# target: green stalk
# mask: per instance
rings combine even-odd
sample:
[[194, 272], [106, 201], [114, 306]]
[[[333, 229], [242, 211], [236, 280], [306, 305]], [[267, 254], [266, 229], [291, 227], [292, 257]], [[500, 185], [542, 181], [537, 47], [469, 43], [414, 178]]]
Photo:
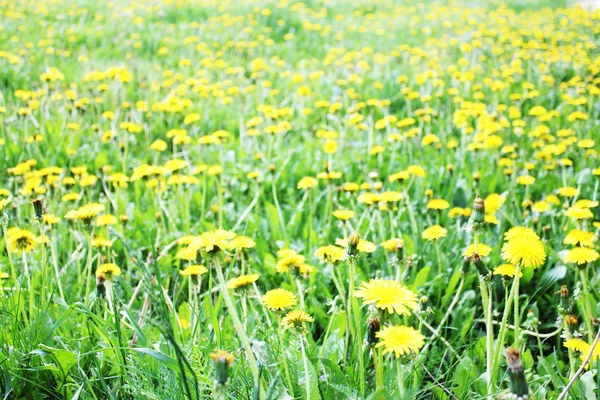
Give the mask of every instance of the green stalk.
[[[507, 297], [505, 302], [504, 311], [498, 336], [497, 344], [494, 353], [494, 358], [492, 370], [492, 376], [491, 378], [494, 382], [500, 366], [500, 362], [502, 355], [508, 322], [508, 319], [514, 298], [514, 294], [516, 290], [516, 287], [513, 280], [510, 292]], [[520, 272], [520, 269], [517, 265], [517, 277]]]
[[243, 327], [240, 320], [236, 309], [232, 300], [224, 278], [220, 261], [215, 256], [215, 269], [217, 274], [217, 278], [220, 288], [221, 293], [229, 310], [236, 333], [245, 351], [253, 376], [254, 382], [260, 385], [259, 378], [259, 372], [256, 359], [253, 353]]
[[520, 335], [520, 319], [519, 296], [520, 271], [520, 263], [517, 263], [514, 281], [513, 286], [515, 286], [513, 303], [514, 303], [514, 331], [515, 339], [514, 337], [515, 344], [515, 348], [519, 349]]
[[484, 315], [486, 323], [486, 370], [488, 379], [487, 386], [487, 390], [489, 397], [495, 392], [495, 382], [492, 378], [493, 362], [494, 331], [492, 317], [492, 305], [493, 305], [491, 293], [491, 285], [489, 279], [479, 276], [479, 284], [482, 300], [484, 311]]
[[585, 321], [588, 333], [588, 342], [592, 341], [594, 337], [593, 332], [592, 320], [593, 316], [589, 301], [588, 300], [588, 296], [590, 292], [588, 286], [586, 270], [583, 268], [579, 269], [580, 276], [582, 283], [583, 289], [582, 300], [584, 304], [584, 309]]
[[310, 378], [308, 366], [308, 361], [305, 348], [303, 335], [300, 332], [299, 337], [299, 338], [302, 354], [304, 370], [305, 378], [305, 382], [306, 400], [310, 400], [311, 399], [311, 395]]

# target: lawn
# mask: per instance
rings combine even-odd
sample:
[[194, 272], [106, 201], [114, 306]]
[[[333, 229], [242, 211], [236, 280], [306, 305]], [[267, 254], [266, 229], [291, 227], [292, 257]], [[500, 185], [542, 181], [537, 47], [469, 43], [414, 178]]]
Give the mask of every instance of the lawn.
[[0, 392], [5, 399], [532, 399], [597, 399], [600, 391], [600, 264], [598, 260], [600, 161], [600, 13], [564, 1], [452, 2], [371, 0], [243, 1], [140, 0], [136, 2], [75, 0], [0, 0], [0, 307]]

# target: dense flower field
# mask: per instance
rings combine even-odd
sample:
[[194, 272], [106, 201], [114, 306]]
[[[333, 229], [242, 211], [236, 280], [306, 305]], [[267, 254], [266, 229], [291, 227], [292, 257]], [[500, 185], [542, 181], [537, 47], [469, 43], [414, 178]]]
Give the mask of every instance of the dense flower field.
[[599, 223], [600, 12], [552, 3], [491, 4], [373, 1], [226, 1], [140, 0], [136, 2], [0, 0], [0, 391], [6, 399], [201, 399], [473, 399], [478, 398], [597, 399], [600, 385], [598, 237]]

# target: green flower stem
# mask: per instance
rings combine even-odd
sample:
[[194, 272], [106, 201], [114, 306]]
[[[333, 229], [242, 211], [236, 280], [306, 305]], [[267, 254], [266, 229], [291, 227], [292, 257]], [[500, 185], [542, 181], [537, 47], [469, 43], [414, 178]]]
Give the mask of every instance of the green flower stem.
[[588, 342], [592, 341], [594, 337], [593, 332], [592, 320], [593, 316], [588, 297], [590, 293], [587, 280], [587, 276], [586, 271], [583, 267], [579, 269], [580, 277], [582, 282], [583, 292], [581, 301], [583, 302], [584, 307], [584, 317], [586, 326], [588, 333]]
[[383, 357], [382, 352], [382, 347], [374, 348], [372, 350], [373, 354], [374, 352], [375, 372], [376, 390], [383, 389], [384, 385]]
[[494, 327], [493, 329], [492, 310], [493, 304], [491, 290], [491, 284], [489, 279], [480, 275], [479, 278], [479, 284], [482, 300], [486, 325], [486, 358], [487, 386], [488, 395], [492, 395], [495, 390], [495, 380], [492, 379], [493, 361]]
[[85, 291], [84, 304], [87, 309], [89, 302], [90, 281], [92, 254], [92, 246], [93, 228], [88, 237], [88, 252], [84, 269], [83, 277], [85, 280]]
[[304, 292], [303, 286], [301, 282], [300, 278], [296, 277], [295, 280], [295, 282], [297, 286], [299, 299], [300, 299], [300, 309], [302, 309], [302, 311], [305, 307]]
[[516, 267], [514, 281], [513, 285], [515, 289], [513, 294], [514, 298], [513, 300], [514, 306], [514, 334], [515, 348], [519, 349], [520, 339], [520, 318], [519, 295], [519, 288], [521, 269], [520, 263], [518, 263]]
[[224, 278], [220, 261], [215, 257], [215, 268], [220, 289], [226, 304], [229, 310], [236, 333], [245, 351], [253, 376], [254, 382], [259, 384], [259, 372], [256, 359], [253, 353], [243, 327], [240, 320], [236, 309], [232, 300]]
[[305, 378], [305, 384], [306, 400], [310, 400], [311, 398], [310, 376], [308, 366], [308, 361], [305, 348], [303, 335], [300, 332], [299, 337], [299, 338], [302, 354], [304, 370]]
[[[510, 312], [515, 293], [517, 288], [513, 281], [510, 292], [506, 298], [503, 315], [501, 322], [500, 329], [498, 335], [497, 343], [496, 347], [494, 351], [494, 359], [492, 369], [492, 375], [491, 380], [495, 381], [496, 376], [498, 372], [503, 351], [507, 327], [508, 327], [508, 319]], [[517, 276], [519, 275], [520, 271], [519, 265], [517, 268]]]

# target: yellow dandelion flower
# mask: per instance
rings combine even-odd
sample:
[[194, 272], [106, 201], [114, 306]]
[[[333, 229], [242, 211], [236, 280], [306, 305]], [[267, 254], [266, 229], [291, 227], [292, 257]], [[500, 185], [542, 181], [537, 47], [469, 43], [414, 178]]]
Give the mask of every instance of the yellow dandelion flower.
[[97, 268], [96, 272], [96, 276], [98, 277], [102, 277], [101, 276], [108, 280], [110, 280], [115, 276], [120, 276], [121, 274], [121, 270], [116, 264], [112, 263], [104, 263], [106, 264], [102, 264]]
[[582, 208], [573, 206], [571, 207], [564, 212], [566, 216], [577, 220], [593, 218], [593, 214], [591, 210], [588, 208]]
[[447, 233], [447, 230], [439, 225], [433, 225], [433, 226], [426, 228], [422, 233], [422, 238], [428, 240], [432, 241], [433, 240], [437, 240], [441, 238], [446, 237]]
[[580, 246], [585, 247], [593, 247], [594, 243], [597, 239], [593, 232], [589, 232], [578, 229], [572, 229], [567, 235], [563, 241], [563, 243], [575, 246], [579, 244]]
[[346, 221], [350, 219], [355, 217], [355, 212], [351, 210], [337, 210], [333, 212], [332, 211], [332, 215], [338, 219], [342, 221]]
[[113, 215], [111, 214], [106, 214], [99, 216], [96, 220], [96, 226], [107, 226], [117, 224], [118, 222], [117, 218]]
[[203, 265], [188, 265], [184, 270], [180, 270], [179, 273], [183, 276], [200, 276], [208, 272], [208, 269]]
[[506, 241], [502, 248], [501, 255], [502, 258], [509, 263], [515, 265], [519, 264], [524, 267], [531, 267], [536, 268], [542, 265], [545, 261], [546, 255], [543, 243], [537, 237], [533, 231], [529, 232], [525, 231], [520, 234], [516, 234]]
[[401, 247], [402, 247], [404, 243], [402, 239], [398, 238], [393, 238], [381, 243], [382, 247], [389, 251], [396, 251]]
[[[568, 340], [564, 342], [564, 346], [570, 349], [575, 350], [581, 353], [580, 358], [583, 362], [592, 349], [591, 345], [580, 339], [574, 338]], [[592, 356], [590, 360], [593, 364], [600, 356], [600, 344], [596, 344], [592, 352]]]
[[295, 310], [290, 312], [281, 320], [281, 324], [284, 329], [303, 329], [305, 323], [310, 323], [314, 321], [314, 320], [309, 314], [304, 311], [300, 310]]
[[288, 309], [295, 305], [297, 303], [296, 296], [291, 292], [285, 289], [279, 288], [268, 291], [268, 292], [262, 296], [262, 304], [270, 310], [273, 311], [280, 311]]
[[383, 347], [383, 354], [392, 353], [398, 358], [406, 354], [416, 354], [424, 346], [425, 338], [420, 332], [411, 327], [394, 325], [390, 326], [387, 326], [375, 334], [380, 340], [375, 347]]
[[226, 286], [230, 289], [234, 289], [243, 288], [255, 282], [259, 279], [259, 275], [257, 274], [246, 274], [248, 275], [244, 275], [228, 280]]
[[35, 246], [39, 239], [30, 231], [18, 228], [12, 228], [6, 231], [6, 235], [8, 243], [8, 250], [11, 252], [29, 252], [33, 250]]
[[442, 210], [446, 209], [450, 207], [450, 205], [446, 200], [442, 199], [433, 199], [429, 200], [426, 206], [427, 209]]
[[90, 224], [93, 219], [105, 209], [104, 205], [97, 203], [90, 203], [84, 206], [83, 206], [76, 210], [70, 210], [65, 216], [66, 219], [75, 220], [80, 220], [86, 224]]
[[334, 263], [343, 260], [345, 256], [345, 252], [343, 248], [333, 245], [326, 246], [322, 246], [317, 249], [314, 254], [320, 262], [330, 262]]
[[599, 258], [599, 253], [594, 249], [583, 247], [574, 247], [568, 251], [563, 260], [566, 263], [573, 263], [579, 265], [585, 264], [589, 262], [593, 262]]
[[[493, 274], [496, 275], [500, 275], [508, 277], [514, 277], [516, 273], [516, 266], [515, 266], [511, 264], [504, 264], [497, 267], [493, 270]], [[522, 278], [523, 274], [521, 271], [518, 275]]]
[[299, 189], [310, 189], [316, 187], [318, 183], [317, 179], [313, 177], [304, 177], [298, 182], [297, 187]]
[[481, 256], [485, 257], [486, 256], [487, 256], [491, 253], [492, 249], [488, 246], [484, 244], [481, 243], [476, 246], [473, 244], [470, 245], [463, 251], [462, 255], [466, 257], [470, 257], [476, 252]]
[[418, 307], [417, 295], [406, 287], [397, 281], [377, 278], [379, 279], [372, 279], [368, 282], [363, 282], [359, 288], [353, 295], [363, 299], [363, 304], [371, 304], [380, 309], [385, 310], [390, 314], [395, 313], [401, 315], [410, 315], [411, 311]]

